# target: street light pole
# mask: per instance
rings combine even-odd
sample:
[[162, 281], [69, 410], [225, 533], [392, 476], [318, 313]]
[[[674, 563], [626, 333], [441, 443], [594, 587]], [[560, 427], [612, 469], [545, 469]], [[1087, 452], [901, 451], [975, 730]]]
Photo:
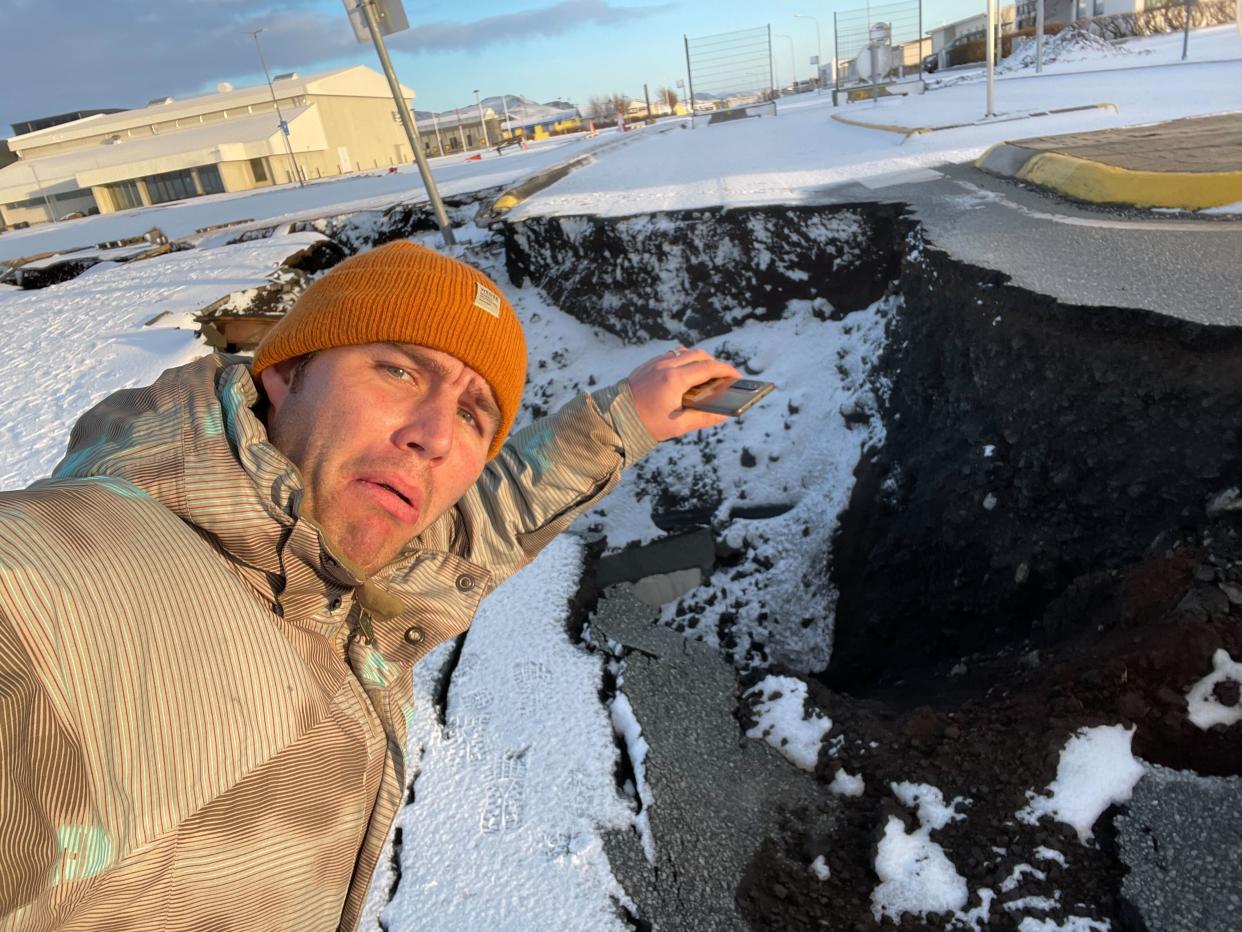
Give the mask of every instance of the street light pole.
[[411, 146], [420, 175], [437, 220], [445, 245], [451, 246], [456, 243], [446, 210], [440, 196], [418, 137], [415, 123], [388, 54], [380, 32], [372, 0], [359, 0], [358, 8], [362, 14], [388, 81], [407, 139]]
[[476, 105], [480, 119], [481, 131], [485, 148], [489, 147], [491, 144], [485, 121], [484, 113], [481, 104], [479, 88], [473, 91], [476, 98]]
[[793, 40], [791, 36], [783, 34], [774, 34], [774, 37], [784, 39], [789, 42], [791, 61], [791, 85], [796, 85], [796, 60]]
[[801, 14], [793, 14], [795, 18], [804, 18], [812, 20], [815, 24], [817, 40], [816, 70], [815, 77], [816, 81], [817, 95], [822, 94], [822, 47], [820, 26], [817, 18], [813, 16]]
[[297, 162], [292, 149], [288, 124], [284, 121], [266, 62], [263, 54], [259, 37], [259, 33], [266, 30], [264, 26], [252, 31], [247, 31], [254, 39], [260, 60], [276, 111], [280, 128], [283, 135], [287, 152], [300, 187], [304, 187], [304, 182], [301, 169]]

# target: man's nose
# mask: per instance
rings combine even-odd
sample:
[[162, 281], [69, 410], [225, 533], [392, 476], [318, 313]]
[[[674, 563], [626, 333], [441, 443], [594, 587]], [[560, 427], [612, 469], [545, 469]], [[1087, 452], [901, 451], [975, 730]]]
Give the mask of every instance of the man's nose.
[[455, 400], [440, 393], [436, 393], [422, 397], [413, 407], [405, 423], [399, 430], [395, 440], [400, 446], [411, 450], [430, 460], [436, 461], [444, 459], [452, 449], [457, 405]]

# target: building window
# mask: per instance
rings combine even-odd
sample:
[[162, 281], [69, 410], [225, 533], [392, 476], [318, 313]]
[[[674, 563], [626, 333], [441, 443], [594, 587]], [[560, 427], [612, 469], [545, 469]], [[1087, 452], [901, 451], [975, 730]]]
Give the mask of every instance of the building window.
[[192, 173], [188, 170], [182, 170], [173, 172], [168, 172], [146, 178], [147, 189], [152, 203], [157, 204], [196, 196], [198, 192], [195, 186]]
[[199, 167], [195, 170], [202, 193], [207, 194], [224, 193], [224, 188], [218, 167], [213, 165]]
[[105, 186], [111, 200], [114, 210], [122, 210], [142, 206], [142, 198], [136, 180], [128, 180], [110, 184]]
[[249, 160], [250, 168], [255, 181], [258, 182], [267, 182], [269, 178], [263, 159], [261, 158], [253, 158]]

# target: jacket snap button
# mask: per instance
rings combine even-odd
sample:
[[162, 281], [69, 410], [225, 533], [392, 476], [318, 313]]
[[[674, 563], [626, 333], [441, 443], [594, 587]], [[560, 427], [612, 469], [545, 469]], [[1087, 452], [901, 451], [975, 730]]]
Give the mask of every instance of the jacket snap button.
[[473, 577], [467, 574], [461, 574], [456, 580], [456, 588], [462, 592], [469, 592], [475, 587], [475, 581]]
[[414, 644], [418, 643], [424, 638], [424, 634], [421, 629], [415, 626], [407, 629], [404, 633], [404, 640], [409, 643]]

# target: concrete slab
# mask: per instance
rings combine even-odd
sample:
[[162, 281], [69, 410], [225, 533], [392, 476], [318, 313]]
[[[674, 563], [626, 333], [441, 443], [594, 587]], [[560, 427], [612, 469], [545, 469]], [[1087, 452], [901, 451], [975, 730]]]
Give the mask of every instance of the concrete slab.
[[654, 800], [647, 813], [655, 844], [656, 864], [649, 864], [634, 834], [606, 835], [605, 848], [616, 877], [638, 908], [640, 918], [655, 928], [683, 932], [744, 932], [749, 928], [735, 902], [736, 891], [765, 837], [777, 834], [781, 811], [807, 810], [829, 825], [836, 805], [808, 774], [798, 770], [761, 742], [743, 737], [736, 719], [737, 683], [735, 672], [714, 650], [655, 623], [659, 613], [616, 587], [607, 591], [590, 623], [595, 638], [616, 640], [628, 649], [622, 690], [629, 701], [649, 747], [644, 772]]

